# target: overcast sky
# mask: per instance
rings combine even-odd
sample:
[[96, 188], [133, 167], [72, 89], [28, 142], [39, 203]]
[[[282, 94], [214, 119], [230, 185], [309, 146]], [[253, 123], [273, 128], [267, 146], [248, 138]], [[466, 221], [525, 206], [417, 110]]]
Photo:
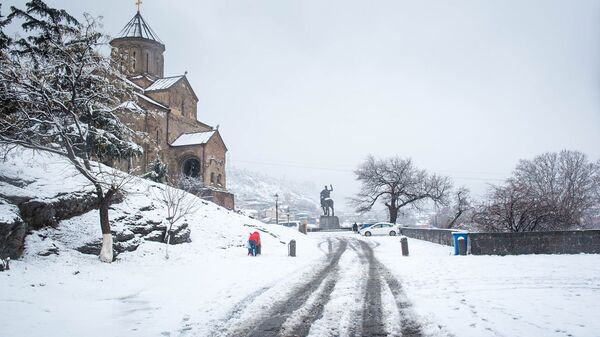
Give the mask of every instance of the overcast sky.
[[[318, 185], [334, 184], [333, 198], [340, 204], [359, 189], [352, 172], [369, 153], [379, 157], [397, 155], [411, 157], [419, 167], [453, 177], [456, 185], [464, 185], [481, 195], [487, 183], [497, 183], [508, 176], [520, 158], [530, 158], [543, 152], [572, 149], [584, 152], [594, 161], [600, 157], [600, 1], [468, 1], [242, 0], [143, 0], [141, 14], [166, 45], [165, 75], [178, 75], [186, 71], [199, 99], [198, 118], [219, 128], [229, 149], [229, 164], [299, 181], [311, 181]], [[104, 30], [115, 37], [136, 11], [134, 0], [72, 1], [47, 1], [78, 15], [84, 11], [104, 17]], [[2, 1], [11, 5], [26, 1]]]

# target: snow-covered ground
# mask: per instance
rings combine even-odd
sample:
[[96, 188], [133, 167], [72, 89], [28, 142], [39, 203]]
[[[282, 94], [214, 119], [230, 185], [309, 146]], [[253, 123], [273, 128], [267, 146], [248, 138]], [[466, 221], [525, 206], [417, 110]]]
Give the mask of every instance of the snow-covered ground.
[[[172, 258], [165, 261], [160, 244], [147, 243], [134, 253], [124, 254], [118, 263], [106, 264], [98, 262], [97, 258], [72, 251], [49, 257], [27, 256], [21, 261], [14, 261], [11, 272], [0, 273], [0, 298], [3, 336], [136, 336], [185, 335], [196, 336], [215, 335], [223, 318], [236, 318], [232, 313], [238, 304], [248, 297], [270, 288], [263, 302], [285, 297], [294, 284], [301, 282], [324, 255], [316, 244], [331, 236], [357, 236], [350, 234], [320, 234], [312, 234], [298, 246], [300, 255], [295, 258], [288, 257], [285, 246], [266, 246], [263, 255], [255, 258], [246, 256], [244, 248], [208, 249], [194, 243], [172, 247]], [[600, 255], [469, 256], [465, 257], [450, 256], [450, 248], [409, 238], [411, 257], [401, 257], [398, 239], [389, 237], [360, 238], [378, 246], [374, 249], [375, 255], [400, 281], [418, 319], [422, 323], [424, 335], [442, 336], [598, 336], [600, 325], [596, 315], [600, 310]], [[367, 276], [357, 265], [358, 256], [349, 249], [340, 260], [340, 280], [323, 312], [323, 318], [314, 323], [311, 335], [322, 336], [331, 322], [350, 321], [361, 303], [356, 303], [342, 315], [337, 315], [351, 294], [363, 291], [355, 286]], [[390, 301], [383, 299], [384, 312], [392, 318], [398, 315]], [[260, 306], [236, 316], [241, 321], [259, 313]]]
[[[97, 209], [61, 222], [55, 227], [33, 232], [26, 239], [23, 258], [11, 262], [11, 271], [0, 272], [0, 336], [120, 336], [129, 335], [150, 336], [177, 332], [188, 324], [209, 320], [241, 299], [248, 293], [267, 283], [306, 268], [315, 259], [323, 255], [310, 238], [294, 230], [279, 226], [269, 226], [206, 201], [198, 201], [196, 211], [186, 217], [191, 233], [192, 242], [169, 247], [170, 260], [165, 259], [165, 244], [148, 241], [142, 243], [136, 251], [119, 254], [117, 261], [111, 264], [101, 263], [96, 256], [79, 253], [73, 249], [101, 236]], [[51, 200], [60, 194], [91, 190], [89, 184], [62, 158], [48, 154], [35, 155], [29, 150], [20, 149], [10, 154], [5, 161], [0, 162], [0, 173], [5, 181], [19, 181], [20, 187], [0, 182], [0, 194]], [[126, 199], [121, 203], [112, 205], [110, 213], [112, 230], [120, 231], [127, 227], [124, 223], [113, 219], [141, 216], [152, 221], [164, 221], [166, 210], [159, 200], [161, 186], [139, 178], [134, 178], [126, 187]], [[245, 244], [250, 232], [260, 230], [263, 245], [262, 256], [255, 258], [247, 257]], [[296, 259], [287, 258], [287, 244], [294, 238], [301, 249]], [[11, 220], [19, 210], [10, 204], [3, 204], [0, 216]], [[57, 249], [59, 255], [39, 256], [39, 252], [46, 252], [49, 248]], [[205, 327], [199, 326], [193, 331], [201, 331]]]
[[[398, 237], [363, 237], [350, 233], [313, 233], [305, 236], [292, 229], [274, 225], [266, 225], [207, 202], [188, 218], [192, 242], [169, 247], [170, 259], [164, 259], [165, 244], [144, 241], [135, 252], [122, 253], [113, 264], [100, 263], [96, 256], [79, 253], [71, 249], [100, 235], [97, 210], [61, 222], [58, 227], [35, 232], [27, 237], [25, 254], [20, 260], [12, 261], [10, 271], [0, 272], [0, 336], [199, 336], [244, 335], [254, 322], [265, 328], [274, 323], [289, 332], [305, 331], [300, 335], [322, 336], [335, 335], [346, 336], [377, 327], [365, 327], [363, 318], [374, 312], [383, 317], [383, 330], [396, 337], [403, 332], [402, 323], [415, 323], [421, 336], [599, 336], [600, 326], [600, 255], [452, 256], [450, 247], [409, 239], [410, 257], [401, 257]], [[58, 192], [86, 190], [85, 182], [75, 175], [67, 164], [51, 156], [44, 159], [21, 155], [0, 163], [0, 171], [4, 176], [21, 179], [24, 185], [11, 193], [53, 199]], [[112, 220], [153, 205], [143, 216], [158, 219], [164, 216], [164, 210], [151, 191], [161, 186], [135, 179], [124, 202], [111, 206]], [[262, 232], [263, 254], [258, 257], [248, 257], [243, 243], [255, 228]], [[298, 242], [298, 257], [288, 257], [287, 244], [292, 238]], [[291, 311], [284, 317], [263, 317], [275, 310], [287, 310], [288, 303]], [[58, 255], [40, 256], [38, 252], [47, 250], [50, 244], [58, 249]], [[2, 207], [0, 211], [12, 216], [15, 207]], [[383, 266], [373, 264], [373, 255]], [[124, 226], [117, 221], [113, 227]], [[0, 188], [15, 188], [4, 184]]]
[[150, 336], [171, 335], [176, 336], [190, 328], [196, 335], [208, 335], [210, 321], [224, 316], [229, 309], [247, 295], [288, 275], [296, 275], [307, 267], [316, 252], [303, 248], [302, 253], [296, 258], [287, 257], [286, 247], [264, 244], [262, 257], [248, 257], [244, 248], [216, 249], [212, 247], [203, 247], [200, 239], [190, 244], [171, 247], [171, 258], [165, 261], [163, 247], [157, 243], [147, 243], [135, 252], [121, 255], [122, 260], [111, 264], [100, 263], [96, 257], [72, 251], [46, 257], [27, 257], [22, 261], [13, 261], [11, 271], [0, 273], [0, 298], [1, 336]]
[[380, 238], [369, 239], [381, 244], [376, 250], [377, 258], [391, 269], [402, 282], [409, 300], [413, 303], [416, 313], [428, 320], [445, 327], [455, 335], [463, 337], [502, 336], [600, 336], [600, 322], [597, 317], [600, 312], [600, 254], [560, 255], [480, 256], [450, 256], [453, 248], [409, 238], [410, 257], [401, 257], [398, 239]]

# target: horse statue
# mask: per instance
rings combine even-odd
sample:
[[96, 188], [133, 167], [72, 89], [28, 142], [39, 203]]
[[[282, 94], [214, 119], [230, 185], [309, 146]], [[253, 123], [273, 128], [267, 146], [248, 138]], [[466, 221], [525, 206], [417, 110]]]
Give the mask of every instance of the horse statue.
[[334, 203], [332, 199], [330, 197], [330, 192], [334, 190], [330, 184], [330, 189], [328, 189], [326, 185], [324, 188], [325, 189], [321, 191], [320, 198], [321, 206], [323, 210], [324, 215], [327, 216], [334, 216]]
[[326, 216], [334, 216], [334, 203], [332, 199], [330, 198], [324, 198], [326, 199], [321, 199], [321, 206], [323, 210], [323, 214]]

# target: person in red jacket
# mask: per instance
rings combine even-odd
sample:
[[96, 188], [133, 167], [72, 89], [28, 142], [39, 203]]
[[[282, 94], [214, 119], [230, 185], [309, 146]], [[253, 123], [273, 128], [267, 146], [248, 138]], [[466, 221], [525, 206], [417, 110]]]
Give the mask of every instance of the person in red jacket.
[[254, 241], [254, 244], [256, 248], [253, 255], [260, 255], [261, 253], [261, 246], [260, 235], [258, 231], [256, 231], [252, 233], [249, 238], [250, 243], [252, 246], [252, 241]]

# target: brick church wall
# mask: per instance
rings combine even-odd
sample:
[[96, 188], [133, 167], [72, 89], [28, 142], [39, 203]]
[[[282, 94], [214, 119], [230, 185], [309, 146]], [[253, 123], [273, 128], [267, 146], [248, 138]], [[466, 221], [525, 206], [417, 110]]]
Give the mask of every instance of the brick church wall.
[[[123, 121], [133, 130], [139, 133], [134, 141], [144, 149], [144, 154], [131, 160], [111, 164], [117, 168], [137, 174], [141, 174], [150, 170], [149, 163], [158, 158], [168, 166], [170, 180], [175, 181], [181, 174], [182, 162], [191, 157], [196, 157], [202, 164], [202, 178], [205, 186], [209, 187], [207, 198], [230, 209], [234, 207], [233, 195], [226, 191], [225, 167], [227, 150], [220, 136], [213, 136], [208, 143], [178, 147], [170, 146], [181, 134], [211, 131], [213, 127], [197, 121], [197, 97], [185, 76], [168, 88], [164, 87], [157, 91], [139, 92], [160, 104], [152, 104], [149, 100], [140, 99], [138, 103], [141, 107], [154, 113], [147, 114], [125, 111], [120, 113]], [[110, 43], [115, 50], [114, 56], [125, 56], [119, 60], [121, 68], [132, 82], [143, 88], [148, 88], [156, 80], [164, 77], [164, 57], [165, 46], [160, 42], [146, 38], [126, 36], [114, 39]], [[220, 175], [220, 185], [216, 180]], [[211, 175], [216, 178], [211, 182]]]
[[[147, 95], [158, 102], [171, 108], [172, 115], [182, 116], [190, 119], [195, 122], [197, 118], [197, 101], [191, 90], [188, 86], [186, 80], [180, 80], [177, 84], [168, 90], [148, 92]], [[182, 101], [184, 102], [183, 111], [182, 110]]]
[[[221, 142], [217, 140], [217, 136], [213, 136], [211, 140], [206, 144], [205, 161], [206, 159], [205, 168], [205, 184], [218, 188], [225, 189], [226, 185], [226, 176], [225, 172], [226, 162], [226, 149]], [[211, 174], [214, 174], [214, 181], [211, 183]], [[221, 175], [220, 184], [218, 184], [217, 179]]]

